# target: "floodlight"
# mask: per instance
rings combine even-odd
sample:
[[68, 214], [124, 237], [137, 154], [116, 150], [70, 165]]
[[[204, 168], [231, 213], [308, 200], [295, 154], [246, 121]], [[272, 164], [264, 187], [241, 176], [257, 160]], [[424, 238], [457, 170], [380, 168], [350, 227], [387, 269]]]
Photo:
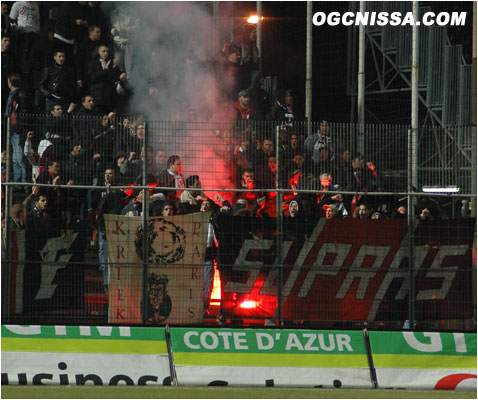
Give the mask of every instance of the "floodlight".
[[460, 189], [456, 186], [423, 186], [421, 190], [425, 193], [440, 193], [447, 194], [458, 193]]
[[253, 24], [257, 24], [259, 21], [259, 17], [256, 15], [252, 15], [254, 16], [250, 16], [247, 20], [247, 22]]

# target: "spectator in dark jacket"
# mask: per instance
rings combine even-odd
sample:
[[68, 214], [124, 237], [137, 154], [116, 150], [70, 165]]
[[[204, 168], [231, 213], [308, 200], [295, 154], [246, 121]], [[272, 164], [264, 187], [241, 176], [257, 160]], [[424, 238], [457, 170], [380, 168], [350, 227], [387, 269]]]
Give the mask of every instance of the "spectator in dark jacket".
[[253, 108], [250, 103], [250, 94], [248, 90], [241, 90], [238, 95], [238, 100], [234, 104], [234, 109], [236, 112], [235, 121], [235, 130], [242, 130], [246, 128], [248, 123], [246, 121], [259, 119], [257, 116], [256, 112]]
[[24, 202], [21, 204], [13, 204], [11, 210], [11, 214], [8, 218], [10, 229], [15, 229], [13, 230], [19, 231], [25, 229], [25, 226], [28, 209]]
[[[75, 185], [92, 185], [92, 169], [94, 160], [88, 158], [86, 154], [82, 150], [81, 144], [74, 144], [71, 151], [63, 162], [63, 167], [65, 179], [66, 181], [70, 181]], [[77, 218], [82, 219], [86, 218], [87, 204], [87, 193], [85, 189], [69, 189], [67, 194], [68, 196], [68, 202], [67, 223], [74, 222]]]
[[54, 145], [58, 155], [64, 156], [71, 148], [70, 142], [72, 138], [71, 122], [71, 112], [76, 106], [76, 104], [72, 103], [65, 114], [61, 104], [53, 103], [49, 111], [49, 117], [46, 122], [45, 137], [47, 139]]
[[74, 114], [72, 123], [73, 135], [73, 140], [77, 143], [81, 143], [83, 147], [86, 151], [90, 151], [93, 146], [95, 133], [98, 123], [97, 111], [95, 107], [95, 101], [91, 95], [86, 95], [81, 100], [81, 105], [77, 112]]
[[[30, 103], [30, 99], [22, 88], [22, 80], [19, 74], [13, 73], [8, 78], [8, 87], [11, 89], [6, 102], [5, 116], [10, 118], [11, 139], [12, 149], [12, 155], [14, 178], [14, 182], [26, 182], [26, 169], [24, 157], [24, 143], [26, 138], [26, 134], [28, 130], [28, 126], [26, 117], [21, 115], [31, 111]], [[5, 130], [2, 134], [2, 138], [5, 134]], [[1, 142], [5, 143], [3, 138]]]
[[117, 102], [117, 85], [121, 82], [125, 82], [128, 76], [118, 68], [117, 61], [109, 56], [109, 48], [103, 45], [98, 48], [98, 53], [89, 64], [87, 68], [88, 84], [91, 95], [94, 97], [96, 105], [100, 112], [105, 113], [113, 111], [115, 109]]
[[9, 17], [9, 7], [7, 3], [8, 2], [1, 2], [1, 27], [2, 37], [4, 34], [9, 35], [12, 33], [12, 23]]
[[272, 121], [284, 121], [288, 126], [292, 126], [294, 121], [299, 121], [302, 119], [293, 105], [293, 97], [291, 91], [287, 89], [285, 90], [280, 90], [276, 91], [275, 96], [276, 101], [274, 105], [268, 114], [267, 113], [266, 119]]
[[255, 25], [251, 24], [244, 24], [242, 29], [241, 52], [241, 74], [245, 76], [251, 76], [251, 72], [258, 68], [259, 55], [259, 51], [256, 44], [257, 36], [257, 31]]
[[8, 35], [2, 33], [1, 46], [1, 72], [2, 78], [1, 107], [2, 111], [5, 111], [5, 106], [9, 91], [7, 78], [13, 73], [19, 70], [13, 51], [11, 48], [11, 37]]
[[21, 76], [17, 73], [13, 73], [7, 78], [7, 83], [10, 90], [6, 103], [5, 116], [10, 117], [11, 121], [11, 126], [14, 131], [18, 131], [25, 132], [27, 126], [25, 122], [20, 119], [19, 114], [26, 114], [31, 112], [31, 100], [23, 89], [22, 87], [23, 83]]
[[67, 200], [67, 194], [65, 190], [55, 186], [57, 185], [64, 184], [69, 185], [74, 184], [72, 180], [67, 181], [64, 179], [64, 175], [61, 171], [61, 163], [53, 158], [48, 160], [48, 169], [42, 172], [37, 179], [37, 183], [42, 184], [48, 184], [52, 186], [48, 188], [45, 191], [48, 201], [50, 213], [57, 226], [62, 226], [66, 221], [66, 208], [68, 207]]
[[104, 176], [105, 179], [101, 186], [106, 186], [106, 189], [97, 189], [89, 192], [89, 198], [88, 211], [93, 213], [95, 209], [98, 209], [98, 227], [99, 259], [100, 265], [99, 270], [103, 271], [104, 285], [107, 286], [109, 281], [108, 270], [108, 244], [106, 239], [104, 215], [107, 214], [111, 214], [120, 215], [122, 210], [126, 204], [128, 197], [124, 191], [119, 189], [115, 189], [112, 187], [118, 184], [114, 168], [106, 168]]
[[110, 115], [106, 114], [101, 116], [94, 137], [93, 153], [94, 165], [94, 176], [100, 180], [106, 167], [114, 163], [114, 157], [115, 153], [114, 144], [118, 139], [118, 126], [114, 123], [115, 115], [111, 112]]
[[86, 30], [88, 26], [87, 18], [88, 10], [87, 2], [75, 1], [67, 1], [62, 4], [55, 26], [54, 43], [55, 48], [63, 50], [66, 55], [66, 59], [69, 64], [73, 64], [74, 60], [74, 44], [79, 42], [79, 38], [86, 36]]
[[128, 197], [126, 193], [122, 190], [116, 189], [118, 190], [112, 190], [101, 198], [98, 206], [99, 226], [99, 248], [100, 268], [103, 272], [104, 280], [104, 285], [108, 285], [108, 247], [106, 235], [106, 230], [104, 218], [104, 215], [109, 214], [120, 215], [127, 201]]
[[251, 80], [251, 85], [248, 90], [250, 95], [250, 99], [251, 107], [255, 110], [258, 120], [264, 120], [270, 108], [270, 97], [268, 93], [262, 88], [264, 81], [264, 72], [257, 70], [252, 73]]
[[74, 68], [65, 64], [66, 57], [64, 52], [59, 51], [55, 51], [53, 57], [54, 61], [47, 67], [45, 67], [40, 82], [40, 89], [43, 95], [46, 96], [46, 114], [49, 114], [52, 104], [61, 104], [64, 110], [69, 108], [72, 103], [76, 104], [77, 100], [77, 95], [80, 85], [77, 79]]
[[100, 27], [96, 25], [89, 25], [88, 30], [88, 37], [82, 41], [78, 48], [76, 55], [76, 60], [75, 64], [78, 78], [83, 82], [81, 83], [86, 83], [87, 79], [86, 72], [88, 65], [91, 60], [96, 54], [96, 49], [100, 46], [105, 44], [105, 42], [102, 38], [102, 32]]
[[240, 48], [232, 45], [227, 46], [219, 53], [216, 64], [215, 72], [218, 85], [226, 97], [233, 101], [237, 100], [237, 95], [241, 88], [240, 78], [239, 73], [240, 75]]
[[49, 230], [52, 226], [52, 222], [50, 217], [47, 211], [48, 203], [47, 197], [43, 194], [39, 194], [34, 197], [32, 210], [27, 213], [26, 221], [25, 225], [27, 230], [45, 231]]
[[136, 141], [136, 123], [129, 118], [124, 118], [116, 124], [115, 129], [117, 132], [116, 137], [113, 144], [113, 155], [121, 152], [129, 155], [132, 150], [133, 152], [134, 144]]
[[135, 189], [130, 197], [132, 197], [132, 199], [123, 209], [122, 208], [121, 215], [130, 216], [142, 216], [143, 200], [143, 190]]
[[[1, 82], [2, 87], [1, 98], [1, 109], [4, 114], [6, 107], [6, 103], [8, 96], [9, 92], [8, 77], [13, 73], [19, 70], [16, 63], [14, 51], [11, 47], [11, 36], [2, 33], [1, 46], [1, 75], [3, 78]], [[6, 126], [4, 126], [4, 119], [2, 119], [2, 125], [1, 148], [5, 150], [5, 138]], [[2, 2], [2, 10], [4, 4]], [[3, 21], [2, 23], [2, 30], [3, 28]]]
[[256, 30], [254, 25], [241, 23], [234, 28], [232, 32], [233, 40], [224, 46], [222, 53], [227, 53], [231, 48], [239, 50], [239, 57], [240, 57], [238, 74], [239, 90], [248, 87], [251, 79], [251, 71], [258, 69], [258, 50], [256, 44]]
[[121, 165], [120, 170], [121, 174], [130, 182], [134, 182], [138, 185], [142, 185], [143, 169], [143, 164], [146, 160], [146, 171], [147, 169], [146, 181], [147, 183], [156, 184], [157, 182], [158, 175], [153, 172], [158, 169], [155, 168], [155, 164], [153, 156], [151, 147], [146, 146], [146, 156], [145, 158], [143, 149], [140, 150], [139, 157], [136, 156], [136, 153], [132, 152], [126, 161]]
[[303, 200], [300, 196], [295, 196], [290, 202], [288, 208], [288, 214], [285, 215], [284, 224], [284, 235], [287, 240], [292, 242], [294, 250], [298, 253], [306, 239], [308, 233], [313, 222], [309, 221], [309, 220]]
[[86, 13], [86, 19], [89, 27], [93, 25], [98, 26], [103, 34], [105, 41], [110, 42], [109, 28], [110, 29], [109, 15], [112, 7], [108, 3], [96, 1], [88, 1], [87, 3], [88, 5]]

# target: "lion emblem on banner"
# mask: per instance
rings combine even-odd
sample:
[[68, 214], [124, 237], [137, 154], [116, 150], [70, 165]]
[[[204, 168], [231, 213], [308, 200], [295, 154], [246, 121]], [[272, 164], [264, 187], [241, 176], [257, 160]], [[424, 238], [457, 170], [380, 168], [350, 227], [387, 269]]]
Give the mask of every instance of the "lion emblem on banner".
[[[186, 248], [186, 234], [183, 229], [172, 222], [161, 218], [151, 220], [148, 224], [148, 252], [147, 250], [148, 263], [160, 265], [172, 264], [176, 263], [184, 257]], [[135, 242], [136, 254], [143, 259], [143, 250], [144, 234], [142, 226], [139, 226], [136, 231]]]

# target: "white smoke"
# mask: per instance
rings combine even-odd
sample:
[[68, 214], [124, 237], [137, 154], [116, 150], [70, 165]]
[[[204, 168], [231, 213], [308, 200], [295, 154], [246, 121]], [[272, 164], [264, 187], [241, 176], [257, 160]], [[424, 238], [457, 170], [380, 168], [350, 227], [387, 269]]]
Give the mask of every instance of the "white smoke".
[[231, 124], [217, 126], [201, 124], [200, 128], [190, 123], [183, 124], [178, 121], [189, 121], [188, 109], [196, 109], [198, 121], [230, 121], [233, 110], [231, 101], [226, 99], [218, 86], [214, 70], [214, 61], [218, 52], [223, 46], [214, 27], [213, 18], [195, 3], [189, 2], [133, 2], [128, 12], [139, 21], [139, 28], [133, 36], [134, 50], [133, 70], [130, 76], [130, 83], [134, 91], [130, 104], [130, 108], [145, 115], [148, 121], [176, 121], [176, 123], [152, 122], [147, 127], [148, 144], [156, 150], [163, 150], [167, 155], [178, 154], [183, 160], [183, 175], [187, 177], [194, 174], [199, 175], [204, 187], [215, 188], [233, 188], [230, 158], [232, 153], [230, 139], [224, 139]]
[[150, 119], [168, 121], [186, 119], [188, 107], [198, 109], [199, 120], [204, 121], [213, 116], [218, 120], [227, 120], [230, 112], [218, 87], [214, 71], [213, 60], [222, 46], [214, 29], [212, 17], [200, 8], [197, 4], [188, 2], [135, 2], [131, 10], [138, 19], [140, 27], [134, 36], [134, 67], [131, 79], [135, 92], [132, 102], [134, 108], [146, 114]]

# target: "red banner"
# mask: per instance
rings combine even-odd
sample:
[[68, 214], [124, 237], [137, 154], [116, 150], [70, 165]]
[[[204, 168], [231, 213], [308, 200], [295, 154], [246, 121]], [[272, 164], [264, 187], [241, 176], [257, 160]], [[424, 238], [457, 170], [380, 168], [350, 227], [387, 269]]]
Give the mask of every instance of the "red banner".
[[[408, 304], [411, 273], [408, 266], [409, 250], [407, 221], [403, 219], [375, 220], [322, 220], [308, 229], [305, 223], [291, 226], [291, 220], [286, 218], [284, 222], [285, 239], [282, 243], [282, 279], [278, 276], [275, 230], [275, 218], [261, 224], [261, 220], [235, 217], [220, 217], [218, 221], [220, 250], [219, 264], [223, 289], [223, 311], [225, 315], [273, 317], [277, 310], [279, 281], [282, 281], [282, 311], [284, 320], [377, 321], [404, 320], [408, 318]], [[469, 318], [472, 314], [472, 284], [471, 275], [474, 220], [461, 219], [442, 221], [421, 221], [414, 233], [414, 259], [415, 307], [417, 319]]]

